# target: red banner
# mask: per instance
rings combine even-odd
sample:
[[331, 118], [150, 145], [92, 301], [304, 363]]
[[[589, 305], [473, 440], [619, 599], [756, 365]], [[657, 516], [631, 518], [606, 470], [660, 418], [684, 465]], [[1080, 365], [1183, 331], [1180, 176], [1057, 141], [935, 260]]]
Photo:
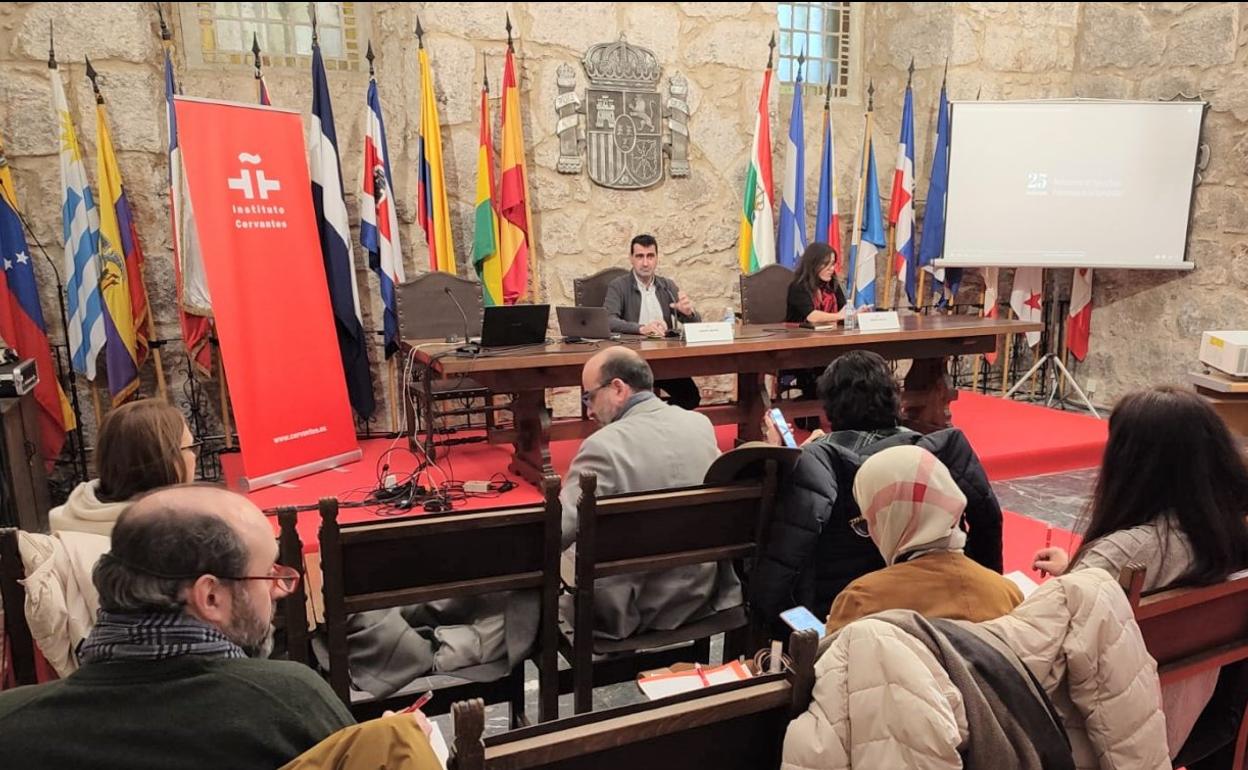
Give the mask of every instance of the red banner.
[[254, 489], [353, 461], [360, 458], [344, 380], [318, 239], [300, 114], [275, 108], [177, 97], [175, 103], [178, 132], [241, 449], [245, 488]]

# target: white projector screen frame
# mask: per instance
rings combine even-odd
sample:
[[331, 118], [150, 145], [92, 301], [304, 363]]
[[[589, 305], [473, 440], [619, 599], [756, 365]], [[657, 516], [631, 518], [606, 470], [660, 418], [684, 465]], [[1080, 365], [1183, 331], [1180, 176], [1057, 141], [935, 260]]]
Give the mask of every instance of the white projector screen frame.
[[1156, 102], [1076, 99], [998, 102], [964, 101], [952, 102], [948, 191], [944, 256], [935, 265], [946, 267], [1015, 267], [1191, 270], [1186, 250], [1205, 102]]

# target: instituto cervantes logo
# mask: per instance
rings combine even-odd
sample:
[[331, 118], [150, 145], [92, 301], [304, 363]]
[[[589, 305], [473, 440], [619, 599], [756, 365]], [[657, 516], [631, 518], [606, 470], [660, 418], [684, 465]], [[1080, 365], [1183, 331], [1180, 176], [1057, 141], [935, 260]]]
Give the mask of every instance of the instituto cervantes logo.
[[285, 208], [275, 201], [270, 201], [271, 194], [282, 191], [281, 180], [269, 178], [263, 169], [258, 167], [262, 160], [261, 156], [245, 152], [238, 154], [238, 160], [242, 165], [237, 176], [226, 178], [228, 189], [241, 193], [244, 200], [251, 203], [233, 203], [230, 208], [236, 218], [234, 223], [235, 229], [286, 229], [288, 225]]
[[672, 177], [689, 176], [687, 81], [679, 73], [669, 79], [667, 103], [657, 89], [663, 71], [653, 51], [628, 44], [622, 35], [617, 42], [594, 45], [581, 60], [590, 83], [583, 105], [576, 91], [576, 73], [565, 63], [558, 68], [555, 106], [559, 117], [556, 130], [561, 144], [557, 168], [562, 173], [579, 174], [583, 166], [582, 147], [587, 155], [589, 178], [601, 186], [617, 189], [640, 189], [652, 186], [663, 178], [663, 157], [667, 156]]

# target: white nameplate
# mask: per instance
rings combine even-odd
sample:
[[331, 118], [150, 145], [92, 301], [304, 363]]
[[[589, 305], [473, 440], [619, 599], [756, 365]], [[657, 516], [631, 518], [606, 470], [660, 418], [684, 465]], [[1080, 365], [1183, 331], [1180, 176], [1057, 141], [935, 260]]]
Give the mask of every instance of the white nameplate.
[[717, 343], [731, 342], [734, 340], [735, 324], [726, 322], [701, 322], [683, 324], [685, 343], [690, 344]]
[[870, 332], [887, 331], [899, 331], [901, 327], [898, 313], [894, 311], [880, 311], [878, 312], [863, 312], [857, 314], [859, 330]]

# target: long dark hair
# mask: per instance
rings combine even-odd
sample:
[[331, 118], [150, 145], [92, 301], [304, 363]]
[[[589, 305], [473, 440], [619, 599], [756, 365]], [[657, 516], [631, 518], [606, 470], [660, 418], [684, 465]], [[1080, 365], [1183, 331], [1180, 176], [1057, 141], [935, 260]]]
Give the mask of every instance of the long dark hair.
[[[830, 257], [834, 264], [839, 261], [839, 255], [828, 243], [815, 241], [811, 243], [804, 251], [800, 259], [794, 280], [804, 286], [813, 298], [816, 291], [824, 285], [818, 274]], [[833, 286], [837, 286], [837, 278], [834, 272], [831, 282]]]
[[1169, 386], [1128, 394], [1117, 404], [1109, 419], [1109, 434], [1091, 506], [1087, 515], [1088, 525], [1076, 561], [1092, 542], [1108, 534], [1173, 516], [1191, 544], [1195, 562], [1179, 582], [1191, 584], [1215, 584], [1248, 564], [1248, 467], [1235, 439], [1213, 408], [1192, 391]]

